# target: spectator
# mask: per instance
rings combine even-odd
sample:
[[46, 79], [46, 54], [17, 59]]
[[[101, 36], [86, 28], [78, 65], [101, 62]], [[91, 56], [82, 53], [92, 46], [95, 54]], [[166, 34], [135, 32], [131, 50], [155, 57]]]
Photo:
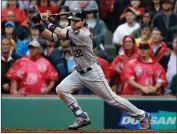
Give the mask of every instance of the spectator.
[[177, 2], [176, 0], [173, 12], [176, 14], [177, 14]]
[[152, 0], [152, 3], [150, 9], [149, 9], [152, 14], [152, 17], [156, 14], [160, 12], [161, 12], [162, 8], [162, 5], [161, 0]]
[[50, 57], [55, 47], [55, 43], [53, 42], [49, 42], [47, 39], [46, 43], [46, 47], [43, 52], [45, 57], [50, 61], [49, 57]]
[[13, 94], [25, 95], [32, 94], [41, 94], [43, 90], [42, 90], [44, 86], [44, 80], [41, 75], [37, 68], [37, 67], [34, 62], [25, 57], [22, 57], [22, 58], [16, 61], [8, 71], [6, 75], [7, 78], [11, 80], [11, 82], [10, 93]]
[[16, 28], [17, 27], [18, 27], [20, 23], [16, 21], [16, 16], [14, 12], [12, 11], [8, 11], [6, 20], [4, 22], [3, 20], [1, 24], [3, 31], [5, 27], [5, 23], [9, 21], [15, 22], [14, 23]]
[[123, 38], [124, 38], [124, 36], [132, 34], [133, 31], [139, 28], [140, 28], [139, 22], [138, 24], [135, 20], [136, 16], [134, 12], [130, 9], [127, 9], [125, 12], [126, 23], [123, 24], [119, 26], [118, 27], [115, 31], [113, 35], [113, 40], [112, 40], [114, 45], [116, 46], [116, 50], [117, 54], [121, 52], [122, 51], [118, 49], [121, 47]]
[[5, 75], [9, 69], [15, 61], [16, 60], [19, 58], [20, 58], [20, 56], [16, 54], [17, 53], [11, 51], [11, 43], [9, 38], [6, 37], [2, 39], [1, 42], [1, 93], [10, 93], [10, 80], [5, 77]]
[[[61, 45], [57, 47], [53, 50], [51, 54], [48, 58], [49, 58], [51, 63], [52, 63], [52, 65], [56, 67], [56, 65], [61, 63], [63, 60], [62, 60], [64, 53], [63, 55], [63, 51], [62, 46], [66, 47], [65, 46], [67, 47], [69, 42], [68, 41], [67, 39], [66, 41], [60, 40], [60, 43]], [[61, 77], [60, 78], [61, 80]]]
[[70, 10], [73, 10], [75, 8], [80, 8], [80, 4], [79, 1], [76, 1], [66, 0], [64, 4], [64, 6], [68, 6]]
[[87, 21], [86, 19], [89, 28], [93, 36], [93, 42], [96, 46], [97, 48], [97, 52], [98, 56], [106, 59], [107, 55], [106, 51], [104, 47], [104, 43], [107, 30], [106, 26], [104, 22], [105, 21], [100, 20], [98, 15], [96, 13], [94, 14], [93, 12], [92, 14], [88, 14], [87, 17]]
[[140, 22], [142, 26], [144, 24], [151, 25], [151, 20], [152, 16], [150, 12], [147, 10], [145, 10], [141, 17], [141, 22]]
[[9, 21], [16, 21], [16, 14], [12, 11], [8, 11], [6, 20]]
[[152, 49], [151, 50], [151, 55], [153, 59], [154, 60], [155, 60], [161, 64], [163, 63], [161, 63], [164, 56], [164, 55], [168, 54], [171, 50], [167, 47], [166, 43], [162, 41], [162, 37], [161, 32], [159, 29], [155, 28], [152, 30], [152, 33], [150, 45]]
[[176, 14], [172, 12], [174, 5], [174, 0], [163, 0], [162, 5], [162, 12], [159, 13], [155, 15], [152, 22], [153, 26], [153, 27], [157, 27], [162, 33], [163, 39], [166, 43], [168, 47], [172, 49], [172, 39], [177, 32], [177, 16]]
[[[108, 29], [113, 33], [120, 24], [125, 23], [119, 19], [121, 18], [117, 16], [120, 16], [124, 10], [129, 4], [129, 0], [115, 0], [113, 1], [114, 3], [113, 2], [114, 5], [111, 4], [112, 2], [112, 0], [109, 0], [110, 3], [110, 8], [114, 8], [112, 10], [112, 12], [108, 12], [107, 20], [100, 18], [104, 20], [106, 24]], [[100, 9], [100, 16], [102, 17], [103, 11], [106, 12], [104, 4], [104, 1], [105, 1], [105, 4], [109, 3], [108, 2], [107, 0], [102, 0], [98, 2], [101, 4], [99, 4], [100, 6], [99, 11]], [[102, 4], [103, 1], [103, 6]]]
[[114, 84], [116, 84], [116, 94], [121, 94], [122, 92], [123, 86], [123, 82], [124, 82], [122, 78], [123, 78], [123, 73], [122, 71], [126, 63], [130, 60], [135, 58], [136, 56], [137, 58], [137, 46], [134, 38], [133, 37], [128, 35], [129, 36], [125, 36], [123, 40], [123, 46], [124, 54], [119, 55], [114, 58], [112, 63], [111, 64], [110, 71], [111, 69], [111, 77], [112, 81], [111, 85]]
[[120, 18], [120, 20], [123, 20], [125, 18], [125, 14], [127, 9], [131, 9], [135, 14], [137, 18], [141, 18], [140, 17], [144, 12], [145, 9], [142, 7], [141, 6], [141, 0], [130, 0], [130, 4], [124, 11], [121, 15]]
[[64, 4], [65, 0], [55, 0], [58, 8], [58, 12]]
[[[23, 9], [27, 7], [29, 3], [29, 0], [18, 0], [18, 2], [19, 8]], [[8, 1], [7, 0], [3, 0], [1, 1], [2, 7], [2, 8], [6, 8], [7, 6]]]
[[157, 62], [153, 60], [150, 56], [150, 45], [146, 43], [141, 43], [139, 46], [138, 56], [137, 58], [132, 60], [127, 63], [123, 71], [124, 75], [124, 80], [127, 82], [124, 84], [123, 93], [125, 95], [162, 95], [162, 87], [164, 87], [167, 85], [166, 74], [165, 76], [165, 71], [161, 65]]
[[63, 47], [62, 45], [62, 56], [60, 57], [58, 57], [58, 62], [56, 66], [55, 66], [58, 72], [60, 77], [61, 77], [61, 81], [62, 80], [66, 77], [72, 72], [74, 71], [75, 63], [73, 58], [71, 54], [70, 48], [68, 47]]
[[136, 39], [136, 43], [139, 47], [139, 44], [143, 42], [144, 43], [150, 43], [151, 39], [151, 29], [150, 25], [145, 24], [141, 26], [141, 36], [140, 37]]
[[30, 56], [29, 59], [34, 62], [37, 67], [38, 70], [44, 79], [44, 83], [43, 88], [41, 91], [42, 94], [46, 94], [50, 92], [51, 92], [51, 91], [55, 84], [56, 83], [54, 82], [58, 80], [58, 76], [57, 72], [48, 60], [47, 60], [41, 56], [41, 50], [40, 45], [37, 41], [33, 41], [29, 43]]
[[[145, 10], [145, 11], [141, 17], [140, 25], [142, 26], [143, 25], [151, 25], [151, 13], [147, 10]], [[140, 27], [139, 29], [135, 30], [132, 34], [134, 37], [135, 38], [139, 38], [141, 33]]]
[[95, 45], [93, 47], [93, 51], [95, 56], [98, 63], [101, 67], [104, 73], [105, 77], [109, 84], [110, 79], [110, 75], [109, 66], [110, 66], [108, 62], [108, 61], [103, 58], [99, 57], [97, 54], [97, 49]]
[[[67, 15], [62, 15], [61, 17], [60, 15], [58, 19], [57, 17], [58, 21], [57, 22], [59, 27], [64, 28], [70, 25], [70, 22]], [[59, 13], [65, 12], [69, 12], [70, 11], [68, 6], [62, 6], [59, 11]]]
[[20, 36], [25, 36], [23, 37], [27, 38], [31, 35], [30, 34], [32, 27], [32, 22], [31, 21], [32, 17], [37, 11], [35, 7], [29, 7], [27, 11], [27, 20], [26, 18], [18, 28], [16, 32], [17, 35]]
[[177, 74], [175, 74], [172, 79], [170, 88], [172, 92], [172, 93], [177, 95]]
[[15, 26], [14, 22], [10, 21], [9, 21], [5, 23], [4, 36], [5, 37], [9, 38], [11, 43], [11, 50], [14, 51], [16, 47], [16, 39], [15, 30]]
[[37, 7], [36, 5], [37, 10], [41, 13], [46, 13], [46, 12], [50, 14], [54, 14], [57, 13], [58, 9], [56, 4], [51, 0], [37, 0], [36, 3]]
[[[170, 53], [164, 56], [163, 64], [162, 64], [166, 71], [167, 72], [166, 75], [168, 81], [168, 85], [169, 86], [165, 87], [164, 94], [167, 95], [171, 94], [174, 89], [170, 89], [170, 87], [174, 88], [174, 82], [172, 82], [172, 78], [177, 74], [177, 36], [176, 36], [173, 41], [173, 51]], [[177, 87], [175, 88], [177, 89]], [[176, 91], [177, 94], [177, 90]]]
[[[31, 21], [32, 17], [37, 11], [35, 7], [32, 7], [30, 6], [27, 11], [27, 16], [28, 16], [26, 20], [24, 21], [23, 22], [18, 28], [16, 31], [17, 37], [17, 53], [23, 56], [26, 55], [28, 55], [29, 50], [28, 47], [30, 41], [30, 37], [32, 37], [31, 33], [35, 32], [34, 31], [34, 29], [32, 27], [32, 23]], [[37, 30], [36, 33], [37, 35]]]
[[87, 0], [83, 0], [79, 1], [80, 3], [80, 8], [83, 9], [90, 9], [91, 8], [98, 9], [98, 6], [95, 0], [91, 1]]
[[29, 51], [28, 47], [30, 40], [29, 38], [30, 34], [28, 37], [25, 31], [21, 31], [21, 34], [19, 35], [18, 36], [16, 44], [16, 51], [19, 55], [24, 56], [28, 55], [29, 54], [28, 51], [29, 53], [28, 49]]
[[87, 0], [75, 1], [66, 0], [64, 4], [64, 5], [69, 7], [70, 10], [74, 10], [72, 9], [77, 8], [88, 9], [93, 8], [98, 9], [98, 6], [95, 0], [89, 1], [91, 0]]
[[32, 27], [31, 30], [31, 39], [29, 40], [34, 41], [38, 41], [43, 49], [44, 49], [46, 45], [46, 41], [42, 36], [41, 38], [40, 33], [38, 29], [34, 27]]
[[2, 9], [2, 19], [1, 17], [2, 20], [0, 21], [5, 21], [7, 17], [7, 15], [9, 11], [13, 11], [16, 15], [16, 21], [21, 23], [22, 22], [26, 19], [26, 15], [24, 10], [19, 8], [19, 5], [17, 0], [7, 0], [7, 7]]
[[104, 20], [105, 21], [106, 20], [107, 21], [108, 16], [112, 11], [113, 13], [114, 7], [114, 1], [116, 0], [108, 0], [110, 1], [105, 0], [101, 0], [100, 2], [99, 0], [99, 8], [100, 18]]

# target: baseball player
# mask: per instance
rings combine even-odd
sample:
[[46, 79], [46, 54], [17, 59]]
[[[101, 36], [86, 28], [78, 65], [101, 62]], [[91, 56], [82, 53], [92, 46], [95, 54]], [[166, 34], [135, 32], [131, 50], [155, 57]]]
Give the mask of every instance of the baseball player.
[[[87, 87], [100, 97], [105, 101], [111, 105], [121, 109], [121, 110], [127, 112], [131, 116], [140, 121], [141, 127], [144, 129], [150, 129], [150, 123], [151, 115], [144, 111], [139, 109], [132, 104], [127, 100], [121, 97], [116, 95], [112, 90], [108, 84], [106, 80], [103, 72], [101, 68], [97, 63], [93, 52], [93, 48], [91, 34], [88, 28], [85, 20], [86, 14], [85, 10], [79, 9], [74, 9], [71, 16], [67, 17], [71, 20], [71, 26], [67, 27], [63, 29], [60, 28], [56, 25], [49, 22], [48, 17], [49, 15], [45, 13], [35, 15], [32, 20], [34, 24], [39, 30], [42, 36], [51, 41], [57, 42], [59, 39], [66, 40], [70, 40], [70, 48], [76, 64], [76, 70], [64, 79], [56, 88], [57, 95], [61, 98], [68, 107], [75, 115], [77, 119], [67, 128], [70, 129], [75, 130], [82, 127], [90, 124], [91, 122], [86, 112], [83, 111], [76, 100], [71, 94], [74, 91], [82, 88], [83, 87]], [[46, 30], [43, 25], [40, 24], [41, 20], [47, 28]]]

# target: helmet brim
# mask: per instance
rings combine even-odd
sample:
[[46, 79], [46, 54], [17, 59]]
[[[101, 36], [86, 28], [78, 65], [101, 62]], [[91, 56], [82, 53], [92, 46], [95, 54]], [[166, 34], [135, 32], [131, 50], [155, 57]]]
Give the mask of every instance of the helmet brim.
[[68, 19], [75, 20], [79, 20], [77, 21], [81, 20], [81, 18], [74, 16], [69, 16]]

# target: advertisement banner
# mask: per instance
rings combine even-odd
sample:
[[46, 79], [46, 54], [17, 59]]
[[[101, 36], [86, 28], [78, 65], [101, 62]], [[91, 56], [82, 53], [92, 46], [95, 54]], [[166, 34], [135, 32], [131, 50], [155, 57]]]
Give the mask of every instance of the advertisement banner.
[[[165, 130], [176, 130], [177, 128], [177, 121], [176, 121], [177, 119], [176, 114], [177, 114], [176, 112], [160, 111], [159, 112], [151, 113], [150, 113], [152, 116], [151, 123], [151, 127], [152, 129]], [[119, 125], [125, 128], [132, 129], [139, 129], [141, 128], [140, 124], [138, 120], [136, 120], [125, 113], [122, 113], [119, 123]]]
[[[152, 114], [151, 125], [152, 129], [161, 130], [177, 130], [177, 102], [176, 98], [149, 98], [143, 97], [145, 98], [137, 98], [129, 99], [129, 101], [139, 108], [148, 112]], [[139, 121], [138, 121], [131, 117], [126, 114], [119, 109], [115, 107], [108, 105], [110, 104], [105, 103], [105, 123], [104, 125], [105, 129], [117, 129], [122, 128], [135, 129], [139, 129], [140, 127]]]

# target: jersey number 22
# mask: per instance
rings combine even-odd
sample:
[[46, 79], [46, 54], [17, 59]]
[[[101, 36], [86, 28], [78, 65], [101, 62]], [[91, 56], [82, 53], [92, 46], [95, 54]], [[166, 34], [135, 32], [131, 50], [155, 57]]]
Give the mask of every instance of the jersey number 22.
[[75, 51], [74, 49], [74, 54], [76, 58], [83, 56], [82, 50], [80, 49], [76, 49]]

